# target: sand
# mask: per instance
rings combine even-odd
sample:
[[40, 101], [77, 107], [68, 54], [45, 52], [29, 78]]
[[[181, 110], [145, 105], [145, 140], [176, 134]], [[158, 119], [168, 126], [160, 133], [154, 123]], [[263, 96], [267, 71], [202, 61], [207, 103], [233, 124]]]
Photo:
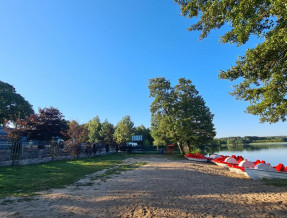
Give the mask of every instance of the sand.
[[228, 171], [215, 165], [204, 163], [196, 163], [186, 160], [174, 160], [165, 156], [161, 158], [157, 157], [135, 158], [127, 159], [125, 163], [144, 162], [148, 163], [134, 170], [126, 171], [102, 180], [92, 180], [96, 174], [91, 175], [64, 189], [58, 189], [42, 192], [36, 196], [25, 198], [10, 198], [0, 200], [0, 217], [287, 217], [287, 188], [264, 185], [261, 181], [254, 181]]

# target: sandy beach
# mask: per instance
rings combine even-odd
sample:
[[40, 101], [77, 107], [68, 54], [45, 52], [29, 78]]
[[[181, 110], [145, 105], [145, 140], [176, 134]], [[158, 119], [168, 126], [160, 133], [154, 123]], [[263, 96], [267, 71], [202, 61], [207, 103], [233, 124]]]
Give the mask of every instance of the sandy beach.
[[245, 176], [237, 175], [215, 165], [204, 163], [196, 163], [186, 160], [176, 160], [165, 157], [142, 157], [124, 160], [126, 164], [138, 162], [146, 162], [146, 164], [136, 169], [124, 172], [102, 179], [94, 180], [96, 174], [90, 175], [74, 184], [62, 189], [56, 189], [41, 193], [35, 196], [23, 198], [17, 198], [13, 197], [0, 200], [0, 217], [287, 217], [287, 187], [266, 186], [260, 181], [249, 180]]

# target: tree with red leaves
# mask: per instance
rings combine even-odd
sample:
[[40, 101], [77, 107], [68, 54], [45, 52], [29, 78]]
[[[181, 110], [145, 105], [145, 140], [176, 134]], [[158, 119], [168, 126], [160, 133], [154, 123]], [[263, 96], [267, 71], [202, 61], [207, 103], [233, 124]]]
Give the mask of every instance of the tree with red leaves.
[[[66, 149], [70, 154], [78, 157], [80, 155], [81, 151], [81, 144], [87, 142], [88, 138], [88, 130], [87, 125], [81, 125], [76, 121], [74, 120], [69, 123], [69, 128], [67, 132], [68, 139], [65, 144], [66, 144]], [[90, 150], [86, 152], [89, 153], [90, 151]]]
[[40, 109], [38, 114], [29, 115], [31, 116], [27, 117], [25, 118], [27, 119], [22, 120], [24, 128], [24, 135], [28, 137], [29, 139], [34, 140], [44, 140], [48, 141], [52, 139], [54, 137], [65, 138], [68, 127], [67, 121], [64, 118], [63, 114], [57, 109], [53, 107], [48, 108]]

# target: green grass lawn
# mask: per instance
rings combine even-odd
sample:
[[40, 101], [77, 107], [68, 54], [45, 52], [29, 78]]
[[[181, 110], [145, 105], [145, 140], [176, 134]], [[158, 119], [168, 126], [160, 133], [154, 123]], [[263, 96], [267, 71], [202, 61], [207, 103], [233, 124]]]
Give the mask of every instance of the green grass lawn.
[[116, 154], [112, 154], [110, 155], [105, 155], [87, 159], [83, 159], [64, 161], [58, 161], [35, 165], [21, 166], [10, 167], [0, 168], [0, 198], [8, 196], [27, 196], [32, 195], [36, 192], [46, 190], [53, 188], [61, 188], [65, 186], [73, 183], [82, 178], [86, 175], [98, 171], [105, 169], [108, 169], [116, 165], [121, 163], [126, 158], [135, 156], [136, 155]]

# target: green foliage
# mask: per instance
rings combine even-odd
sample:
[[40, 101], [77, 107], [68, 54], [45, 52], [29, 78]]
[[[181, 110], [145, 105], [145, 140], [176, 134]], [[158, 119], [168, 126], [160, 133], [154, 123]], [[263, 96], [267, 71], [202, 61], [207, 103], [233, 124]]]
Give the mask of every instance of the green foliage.
[[152, 145], [152, 144], [148, 139], [144, 139], [143, 142], [143, 146], [148, 146]]
[[100, 120], [98, 116], [95, 117], [95, 118], [88, 122], [88, 134], [89, 142], [94, 143], [99, 143], [100, 141], [100, 135], [101, 125]]
[[18, 94], [13, 86], [7, 83], [0, 81], [0, 124], [4, 124], [5, 120], [9, 121], [13, 121], [13, 122], [17, 120], [17, 118], [22, 118], [22, 119], [29, 115], [34, 113], [33, 108], [32, 110], [32, 105], [27, 101], [19, 94]]
[[172, 90], [170, 82], [163, 78], [158, 78], [149, 80], [150, 97], [153, 97], [154, 99], [150, 108], [152, 116], [151, 119], [151, 134], [154, 139], [154, 145], [166, 145], [171, 143], [169, 127], [171, 126], [173, 117], [167, 115], [172, 113], [171, 108], [173, 100]]
[[225, 139], [215, 138], [217, 139], [213, 139], [210, 143], [212, 145], [218, 145], [219, 146], [223, 144], [227, 144], [227, 141]]
[[152, 138], [150, 129], [145, 127], [144, 125], [140, 125], [142, 126], [135, 127], [133, 131], [133, 135], [142, 135], [143, 137], [143, 145], [152, 145], [153, 143], [153, 138]]
[[196, 147], [192, 149], [191, 152], [192, 153], [196, 154], [197, 153], [203, 153], [203, 152], [200, 148], [196, 148]]
[[123, 117], [121, 121], [119, 121], [115, 129], [114, 137], [117, 143], [123, 145], [127, 144], [125, 143], [131, 140], [131, 136], [133, 131], [134, 123], [131, 121], [130, 116], [126, 115], [128, 116]]
[[230, 145], [243, 145], [244, 143], [243, 139], [240, 137], [229, 137], [227, 140], [227, 144]]
[[189, 30], [196, 30], [201, 31], [200, 39], [205, 38], [212, 29], [218, 29], [225, 25], [229, 25], [229, 29], [221, 38], [221, 42], [226, 43], [235, 43], [239, 46], [247, 42], [251, 35], [264, 39], [264, 41], [253, 49], [248, 49], [244, 56], [238, 58], [236, 65], [225, 71], [221, 71], [220, 78], [227, 79], [233, 81], [239, 79], [239, 83], [235, 85], [232, 94], [238, 99], [250, 102], [247, 112], [256, 115], [260, 115], [260, 121], [265, 122], [274, 123], [280, 120], [285, 121], [286, 119], [287, 108], [286, 89], [287, 79], [286, 75], [287, 69], [287, 9], [285, 1], [269, 0], [252, 1], [250, 0], [220, 1], [216, 0], [204, 0], [200, 1], [194, 0], [173, 0], [181, 6], [181, 11], [183, 15], [189, 18], [198, 18], [196, 23], [190, 26]]
[[283, 142], [287, 142], [287, 137], [260, 137], [256, 140], [253, 140], [252, 143], [270, 143]]
[[168, 121], [163, 115], [157, 114], [153, 114], [151, 120], [151, 134], [154, 140], [153, 144], [157, 146], [166, 145], [171, 144], [172, 142], [171, 140], [166, 133], [167, 133], [166, 130], [167, 126], [166, 122], [168, 122]]
[[215, 135], [214, 125], [212, 124], [213, 115], [205, 104], [204, 100], [199, 94], [194, 85], [192, 85], [191, 81], [181, 78], [177, 81], [179, 82], [175, 87], [171, 87], [170, 82], [163, 78], [158, 78], [154, 79], [151, 79], [149, 84], [150, 94], [154, 99], [151, 106], [152, 120], [152, 135], [155, 140], [155, 144], [165, 143], [167, 142], [178, 143], [180, 151], [183, 153], [182, 144], [186, 143], [189, 147], [192, 146], [196, 147], [212, 140]]
[[253, 143], [274, 143], [287, 142], [287, 137], [278, 136], [268, 137], [249, 136], [244, 136], [246, 137], [230, 137], [220, 138], [214, 139], [211, 143], [211, 144], [216, 145], [221, 145], [225, 144], [232, 145], [243, 145], [241, 144], [247, 145]]
[[101, 124], [100, 134], [101, 142], [104, 144], [113, 145], [114, 143], [114, 134], [115, 130], [114, 125], [108, 122], [108, 120], [105, 120], [105, 122]]

